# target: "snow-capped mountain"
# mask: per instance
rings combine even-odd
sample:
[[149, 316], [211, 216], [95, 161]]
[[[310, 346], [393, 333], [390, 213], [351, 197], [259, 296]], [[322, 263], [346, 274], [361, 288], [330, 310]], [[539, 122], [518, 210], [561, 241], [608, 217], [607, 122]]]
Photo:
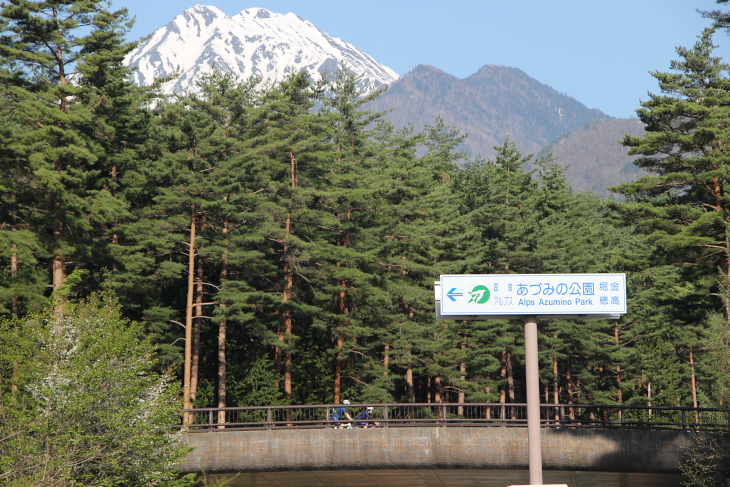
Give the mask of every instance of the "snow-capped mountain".
[[248, 8], [231, 18], [214, 6], [197, 5], [184, 11], [142, 43], [128, 55], [126, 60], [129, 65], [137, 68], [133, 73], [133, 81], [142, 85], [150, 85], [155, 78], [166, 76], [180, 68], [181, 76], [163, 85], [165, 93], [195, 90], [195, 82], [214, 65], [220, 70], [234, 72], [244, 79], [253, 75], [260, 76], [267, 81], [282, 80], [288, 71], [306, 69], [315, 80], [323, 71], [334, 72], [343, 61], [352, 72], [364, 75], [360, 84], [361, 91], [370, 92], [399, 78], [392, 70], [378, 63], [370, 56], [338, 38], [331, 37], [308, 21], [292, 13], [279, 14], [260, 8]]

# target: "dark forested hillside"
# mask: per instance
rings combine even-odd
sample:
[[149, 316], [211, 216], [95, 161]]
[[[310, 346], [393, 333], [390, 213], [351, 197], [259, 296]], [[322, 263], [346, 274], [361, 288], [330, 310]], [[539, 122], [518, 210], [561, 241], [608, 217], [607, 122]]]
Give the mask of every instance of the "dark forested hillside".
[[566, 168], [566, 176], [575, 191], [591, 191], [606, 196], [610, 194], [607, 188], [634, 180], [647, 173], [632, 163], [638, 156], [628, 156], [629, 149], [620, 143], [625, 135], [640, 136], [644, 134], [644, 124], [637, 119], [609, 119], [592, 123], [564, 135], [544, 149], [540, 154], [545, 154], [549, 149], [557, 159], [557, 163]]
[[439, 116], [448, 124], [469, 135], [459, 148], [471, 156], [481, 155], [489, 157], [495, 154], [494, 146], [503, 144], [507, 135], [525, 152], [535, 152], [559, 137], [588, 123], [610, 118], [599, 110], [588, 108], [576, 100], [549, 87], [530, 77], [519, 69], [487, 64], [474, 74], [464, 79], [455, 78], [432, 66], [419, 65], [390, 86], [386, 93], [366, 106], [370, 111], [393, 110], [384, 117], [398, 128], [410, 124], [419, 130]]
[[[598, 195], [572, 192], [563, 167], [547, 158], [529, 156], [507, 134], [491, 159], [469, 159], [457, 150], [465, 137], [438, 117], [419, 131], [397, 129], [377, 116], [358, 109], [373, 97], [361, 97], [353, 74], [339, 70], [330, 77], [330, 97], [302, 71], [267, 89], [220, 72], [204, 77], [198, 94], [179, 95], [173, 102], [162, 99], [149, 111], [141, 102], [129, 112], [141, 118], [137, 128], [113, 133], [131, 141], [122, 159], [116, 145], [99, 145], [87, 186], [70, 185], [59, 190], [89, 201], [110, 186], [107, 203], [118, 211], [98, 214], [79, 232], [80, 223], [65, 218], [57, 247], [64, 251], [60, 269], [53, 253], [54, 241], [43, 238], [53, 226], [43, 217], [48, 201], [30, 196], [43, 181], [27, 181], [16, 172], [35, 161], [24, 148], [42, 128], [23, 117], [20, 99], [4, 98], [9, 108], [0, 133], [18, 134], [5, 142], [0, 175], [9, 191], [2, 200], [3, 283], [0, 314], [16, 319], [42, 309], [48, 288], [30, 284], [59, 281], [50, 306], [61, 313], [63, 296], [83, 296], [102, 286], [115, 288], [125, 316], [141, 321], [156, 344], [161, 367], [176, 369], [187, 406], [230, 406], [358, 401], [462, 402], [523, 400], [522, 328], [505, 320], [466, 323], [435, 320], [433, 286], [441, 274], [632, 272], [630, 293], [643, 294], [623, 322], [554, 320], [542, 323], [541, 344], [547, 366], [541, 369], [545, 395], [555, 402], [647, 402], [642, 376], [671, 393], [654, 392], [653, 404], [689, 404], [693, 394], [682, 336], [657, 351], [646, 341], [666, 324], [652, 292], [661, 294], [647, 258], [654, 249], [627, 227], [614, 227], [612, 211]], [[89, 142], [105, 142], [104, 132], [88, 131]], [[663, 365], [668, 357], [679, 357], [670, 375]], [[48, 162], [45, 173], [54, 174], [65, 166]], [[101, 123], [106, 112], [96, 109], [91, 115]], [[139, 87], [121, 84], [140, 97]], [[702, 372], [701, 381], [713, 378], [710, 370]]]

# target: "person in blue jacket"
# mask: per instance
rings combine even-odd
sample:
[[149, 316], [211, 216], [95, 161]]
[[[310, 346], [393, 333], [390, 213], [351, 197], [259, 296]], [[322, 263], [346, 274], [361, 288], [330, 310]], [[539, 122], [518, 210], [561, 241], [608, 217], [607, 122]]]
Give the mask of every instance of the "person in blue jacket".
[[[343, 418], [343, 416], [352, 421], [352, 417], [348, 414], [346, 409], [344, 405], [348, 405], [350, 404], [349, 400], [343, 400], [343, 406], [337, 407], [331, 417], [331, 420], [337, 421]], [[335, 427], [339, 428], [343, 428], [345, 427], [342, 422], [336, 422]]]
[[[362, 412], [357, 415], [355, 419], [358, 420], [363, 420], [372, 419], [372, 416], [374, 408], [369, 406], [365, 408]], [[357, 422], [357, 426], [363, 427], [367, 427], [369, 423], [367, 422]]]

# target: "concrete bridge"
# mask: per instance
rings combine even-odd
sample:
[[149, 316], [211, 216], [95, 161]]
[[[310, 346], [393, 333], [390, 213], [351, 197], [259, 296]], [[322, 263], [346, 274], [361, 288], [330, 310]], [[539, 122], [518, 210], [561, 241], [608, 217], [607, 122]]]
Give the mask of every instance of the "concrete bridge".
[[[430, 419], [420, 418], [415, 412], [418, 405], [378, 405], [381, 409], [380, 428], [335, 429], [327, 420], [302, 419], [292, 410], [259, 408], [261, 418], [270, 421], [196, 422], [187, 437], [193, 449], [184, 467], [185, 471], [205, 471], [214, 477], [236, 473], [235, 486], [408, 486], [501, 486], [528, 483], [527, 430], [520, 416], [520, 405], [489, 405], [492, 415], [481, 409], [478, 419], [464, 410], [458, 415], [460, 405], [446, 405], [446, 415]], [[564, 483], [570, 486], [663, 487], [679, 486], [681, 479], [679, 465], [692, 440], [693, 430], [716, 429], [727, 426], [726, 411], [684, 408], [652, 409], [652, 416], [641, 410], [648, 422], [631, 421], [636, 409], [610, 407], [615, 420], [605, 413], [609, 406], [565, 406], [573, 409], [575, 419], [560, 419], [559, 406], [543, 405], [542, 451], [545, 483]], [[211, 410], [198, 411], [197, 415], [211, 417]], [[677, 419], [676, 424], [667, 421], [670, 411]], [[717, 422], [718, 413], [724, 414], [723, 424]], [[410, 407], [408, 415], [396, 409]], [[328, 406], [307, 406], [309, 411]], [[441, 405], [428, 405], [429, 408], [445, 408]], [[234, 419], [242, 419], [245, 415], [237, 414]], [[585, 412], [595, 407], [594, 414]]]

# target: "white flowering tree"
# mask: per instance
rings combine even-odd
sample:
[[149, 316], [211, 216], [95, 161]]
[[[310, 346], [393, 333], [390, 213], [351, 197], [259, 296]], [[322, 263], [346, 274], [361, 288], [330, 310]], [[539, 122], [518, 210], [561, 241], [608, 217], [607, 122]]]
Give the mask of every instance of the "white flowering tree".
[[190, 485], [193, 479], [180, 476], [176, 466], [181, 462], [188, 450], [181, 433], [172, 431], [170, 426], [179, 422], [177, 411], [180, 406], [179, 387], [166, 376], [154, 372], [153, 346], [143, 335], [140, 327], [121, 318], [113, 295], [101, 293], [79, 304], [66, 304], [63, 312], [4, 324], [0, 330], [0, 369], [16, 372], [0, 374], [2, 395], [0, 407], [0, 482], [9, 485], [60, 486], [111, 486]]

